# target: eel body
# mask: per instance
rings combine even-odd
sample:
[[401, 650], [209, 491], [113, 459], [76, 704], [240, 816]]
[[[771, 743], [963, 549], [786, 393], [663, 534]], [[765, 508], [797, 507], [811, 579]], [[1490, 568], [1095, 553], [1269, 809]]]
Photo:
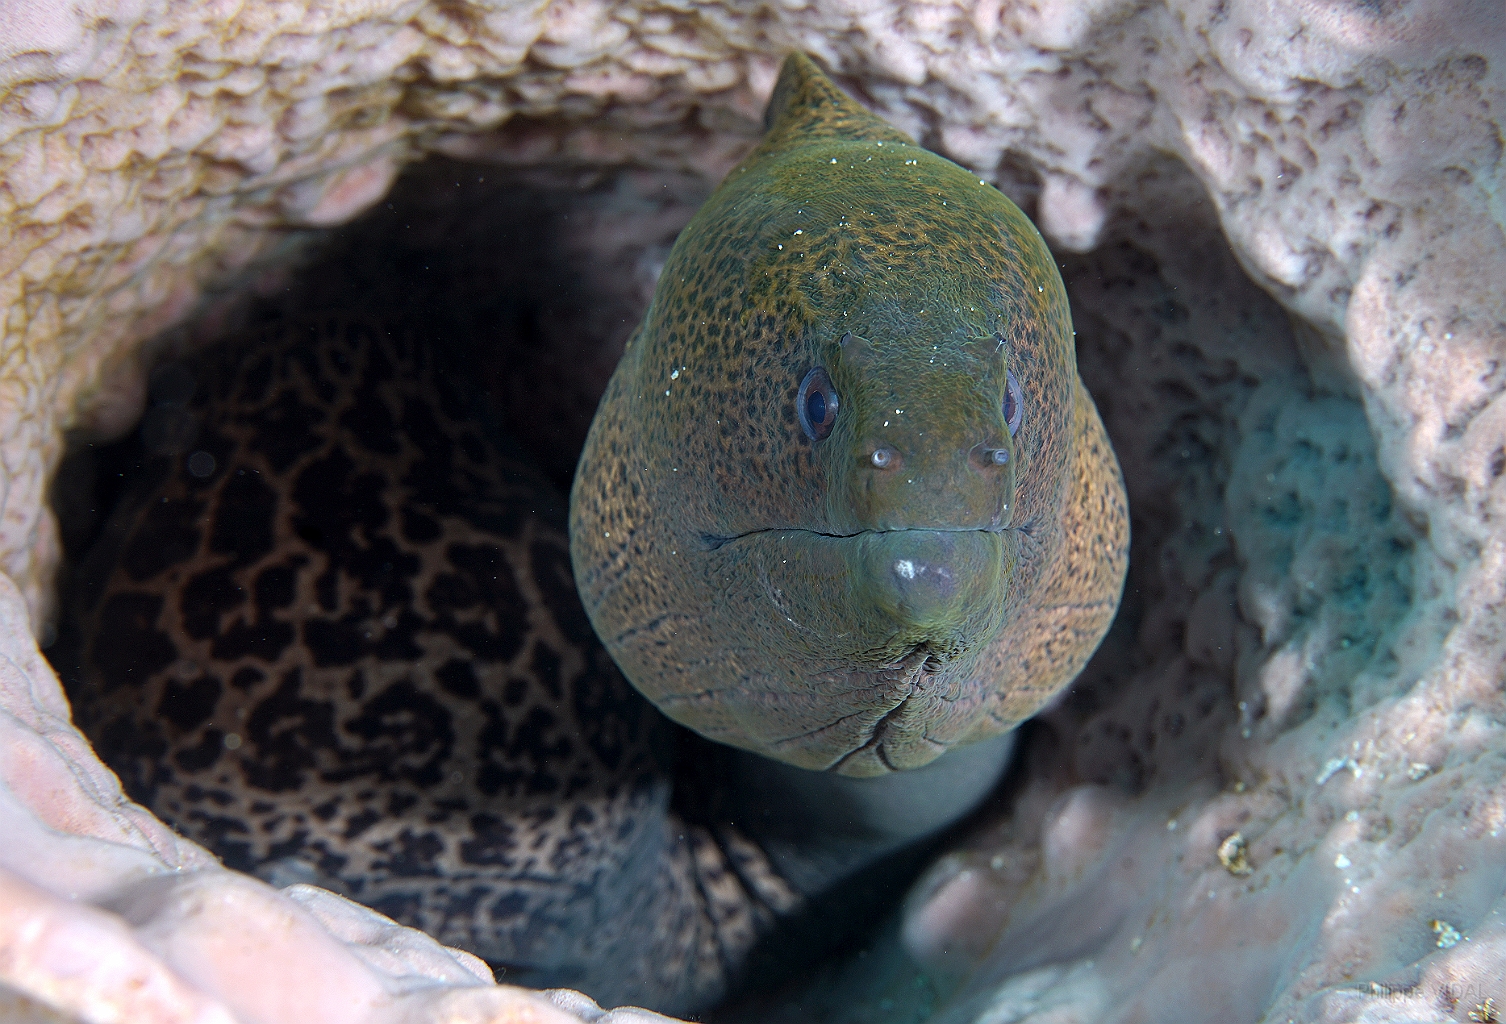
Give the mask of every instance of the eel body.
[[277, 884], [324, 886], [487, 960], [505, 983], [579, 988], [609, 1004], [636, 1003], [679, 1013], [717, 998], [754, 940], [801, 901], [754, 844], [725, 821], [688, 820], [674, 807], [676, 730], [628, 686], [590, 630], [571, 580], [563, 495], [483, 429], [440, 346], [366, 317], [274, 320], [159, 374], [192, 426], [191, 445], [146, 467], [83, 568], [77, 615], [83, 640], [79, 672], [63, 671], [78, 722], [131, 797], [235, 868]]

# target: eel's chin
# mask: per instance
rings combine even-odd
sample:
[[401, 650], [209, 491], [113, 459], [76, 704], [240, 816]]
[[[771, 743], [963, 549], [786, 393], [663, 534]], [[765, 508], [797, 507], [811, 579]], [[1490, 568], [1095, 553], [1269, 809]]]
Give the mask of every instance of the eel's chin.
[[[700, 730], [710, 737], [800, 767], [865, 777], [918, 768], [938, 758], [963, 737], [978, 738], [977, 720], [992, 703], [993, 681], [976, 677], [972, 667], [1002, 629], [1007, 588], [1014, 564], [1014, 539], [1008, 531], [976, 529], [896, 529], [836, 536], [807, 530], [762, 530], [731, 539], [712, 551], [716, 579], [738, 578], [758, 609], [739, 601], [737, 630], [756, 633], [754, 665], [741, 658], [741, 678], [718, 693], [732, 714], [717, 717], [732, 729]], [[679, 720], [672, 701], [662, 709]]]

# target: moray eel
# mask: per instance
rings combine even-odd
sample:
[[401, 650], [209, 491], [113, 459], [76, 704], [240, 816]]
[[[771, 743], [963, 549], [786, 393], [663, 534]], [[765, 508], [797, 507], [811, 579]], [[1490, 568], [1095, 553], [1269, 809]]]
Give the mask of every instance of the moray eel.
[[[567, 540], [565, 503], [477, 413], [466, 365], [477, 339], [444, 335], [420, 283], [375, 294], [352, 318], [309, 298], [194, 358], [158, 369], [142, 437], [177, 444], [173, 457], [149, 459], [82, 566], [72, 600], [79, 664], [58, 657], [78, 721], [131, 796], [235, 867], [275, 883], [321, 884], [485, 958], [508, 983], [579, 988], [600, 1000], [684, 1013], [718, 1000], [777, 926], [855, 871], [952, 823], [987, 795], [1008, 756], [1012, 727], [1070, 681], [1101, 638], [1122, 588], [1128, 532], [1119, 470], [1075, 367], [1064, 287], [1038, 234], [1000, 192], [862, 111], [798, 54], [787, 61], [769, 109], [769, 134], [684, 231], [597, 414], [573, 487]], [[666, 713], [719, 745], [676, 731], [628, 682]]]
[[673, 245], [645, 318], [631, 339], [595, 417], [572, 488], [570, 530], [574, 574], [592, 623], [628, 679], [669, 717], [711, 739], [805, 769], [865, 778], [925, 766], [950, 750], [1009, 732], [1073, 680], [1101, 640], [1117, 607], [1127, 566], [1128, 514], [1120, 470], [1094, 405], [1077, 374], [1067, 296], [1053, 258], [1033, 225], [1007, 197], [969, 171], [925, 149], [845, 96], [805, 55], [787, 58], [766, 113], [766, 137], [706, 202]]

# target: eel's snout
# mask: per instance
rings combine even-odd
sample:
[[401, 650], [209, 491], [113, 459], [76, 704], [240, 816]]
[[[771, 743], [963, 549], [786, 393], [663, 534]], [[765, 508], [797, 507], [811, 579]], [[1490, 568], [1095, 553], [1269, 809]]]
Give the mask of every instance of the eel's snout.
[[966, 627], [968, 619], [992, 603], [989, 598], [998, 592], [1003, 564], [1002, 544], [998, 534], [981, 530], [957, 531], [906, 529], [863, 534], [858, 574], [873, 604], [907, 640], [943, 648]]
[[930, 620], [939, 612], [945, 617], [959, 589], [957, 573], [946, 559], [935, 561], [912, 557], [902, 557], [895, 560], [892, 570], [897, 592], [901, 595], [899, 604], [907, 613], [906, 617], [921, 621]]

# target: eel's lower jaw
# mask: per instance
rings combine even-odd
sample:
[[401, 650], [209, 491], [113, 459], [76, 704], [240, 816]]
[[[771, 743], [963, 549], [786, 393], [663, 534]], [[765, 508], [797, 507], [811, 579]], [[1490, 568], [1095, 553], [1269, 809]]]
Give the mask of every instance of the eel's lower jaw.
[[896, 666], [904, 668], [907, 679], [907, 690], [896, 705], [880, 718], [867, 733], [867, 738], [835, 760], [827, 770], [839, 774], [853, 774], [842, 769], [854, 764], [855, 760], [872, 760], [882, 766], [885, 771], [902, 771], [889, 756], [889, 751], [884, 750], [884, 739], [889, 731], [889, 723], [898, 715], [904, 714], [905, 706], [909, 705], [926, 674], [926, 666], [931, 658], [931, 652], [922, 642]]
[[[762, 738], [746, 748], [771, 759], [817, 773], [857, 777], [869, 777], [890, 774], [926, 763], [946, 750], [939, 743], [922, 758], [890, 756], [889, 744], [900, 737], [890, 731], [895, 721], [906, 719], [917, 694], [928, 704], [931, 651], [923, 644], [912, 646], [904, 656], [868, 667], [851, 667], [822, 676], [827, 685], [836, 684], [837, 690], [848, 698], [835, 700], [825, 709], [832, 717], [792, 735]], [[709, 736], [727, 742], [726, 737]]]
[[948, 744], [932, 739], [923, 725], [918, 735], [913, 727], [906, 729], [908, 713], [913, 711], [915, 698], [924, 694], [943, 666], [926, 643], [915, 646], [907, 656], [893, 666], [903, 671], [905, 691], [898, 703], [874, 723], [866, 738], [836, 760], [827, 770], [845, 775], [874, 776], [909, 770], [929, 763], [948, 751]]

